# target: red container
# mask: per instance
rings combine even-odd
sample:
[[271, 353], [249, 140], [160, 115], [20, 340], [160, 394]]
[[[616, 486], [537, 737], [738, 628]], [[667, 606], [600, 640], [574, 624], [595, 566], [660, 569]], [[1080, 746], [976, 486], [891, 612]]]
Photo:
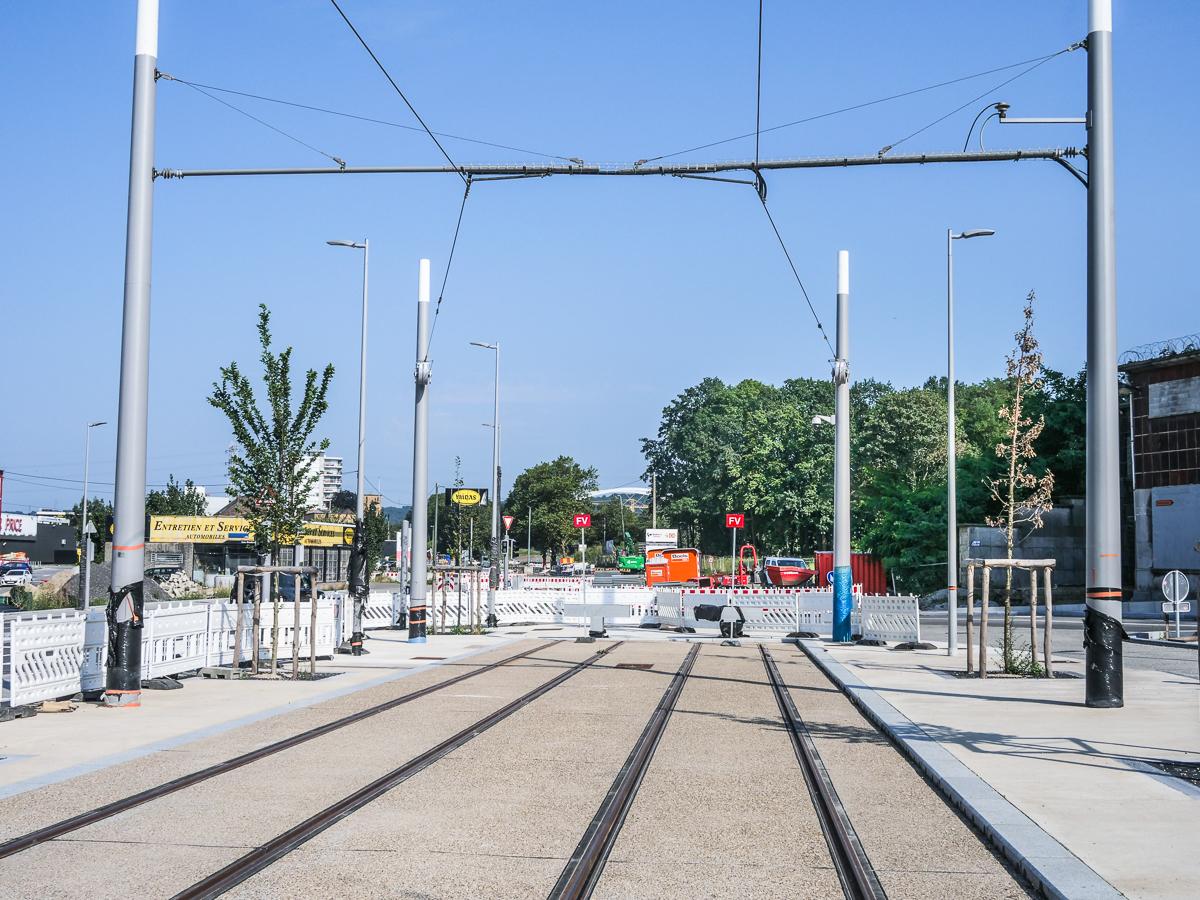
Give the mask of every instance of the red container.
[[[886, 574], [881, 560], [873, 554], [853, 552], [851, 558], [852, 580], [854, 584], [862, 586], [862, 592], [866, 594], [887, 594], [888, 590]], [[814, 586], [826, 587], [830, 584], [829, 575], [833, 567], [833, 551], [815, 551], [814, 562], [817, 573]]]

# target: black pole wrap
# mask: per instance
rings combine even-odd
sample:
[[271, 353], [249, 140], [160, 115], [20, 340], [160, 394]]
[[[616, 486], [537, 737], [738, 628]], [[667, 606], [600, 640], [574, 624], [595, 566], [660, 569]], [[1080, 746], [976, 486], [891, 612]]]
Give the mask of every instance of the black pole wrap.
[[141, 689], [141, 647], [143, 624], [143, 581], [139, 580], [114, 592], [110, 591], [110, 598], [106, 611], [108, 642], [106, 668], [106, 701], [113, 705], [131, 705], [126, 701], [119, 700], [123, 696], [139, 694]]
[[[354, 625], [361, 624], [362, 612], [369, 598], [369, 578], [366, 570], [367, 564], [365, 541], [366, 537], [366, 528], [362, 520], [358, 520], [356, 524], [348, 568], [348, 581], [349, 593], [354, 605]], [[354, 629], [350, 637], [351, 653], [355, 655], [361, 655], [364, 641], [364, 635], [361, 629]]]
[[1084, 613], [1084, 643], [1087, 661], [1086, 674], [1086, 706], [1098, 708], [1114, 708], [1123, 707], [1122, 641], [1126, 634], [1121, 622], [1089, 606]]

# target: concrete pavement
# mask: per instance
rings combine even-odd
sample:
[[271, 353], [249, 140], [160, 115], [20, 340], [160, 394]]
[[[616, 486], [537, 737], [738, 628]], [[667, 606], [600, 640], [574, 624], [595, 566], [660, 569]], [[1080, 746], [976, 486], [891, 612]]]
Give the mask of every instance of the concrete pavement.
[[[1164, 759], [1200, 764], [1200, 730], [1196, 680], [1151, 669], [1127, 669], [1125, 676], [1125, 707], [1114, 711], [1084, 707], [1082, 678], [963, 680], [950, 672], [964, 668], [964, 658], [948, 659], [943, 650], [901, 654], [884, 648], [828, 646], [829, 656], [843, 665], [1078, 858], [1126, 896], [1152, 898], [1194, 897], [1200, 878], [1200, 858], [1187, 846], [1200, 829], [1200, 790], [1183, 780], [1165, 775], [1151, 763]], [[1081, 675], [1082, 664], [1055, 654], [1063, 670]]]

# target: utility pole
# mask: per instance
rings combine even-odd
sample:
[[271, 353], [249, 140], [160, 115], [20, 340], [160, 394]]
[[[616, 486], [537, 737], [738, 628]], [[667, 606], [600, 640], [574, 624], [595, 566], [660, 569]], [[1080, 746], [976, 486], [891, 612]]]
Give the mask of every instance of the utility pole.
[[424, 643], [427, 639], [427, 571], [428, 523], [427, 497], [428, 413], [428, 388], [431, 378], [431, 369], [428, 357], [429, 341], [428, 320], [430, 263], [428, 259], [421, 259], [419, 265], [417, 329], [415, 380], [412, 524], [412, 585], [409, 612], [409, 642]]
[[967, 239], [990, 236], [996, 233], [991, 229], [977, 229], [955, 234], [952, 229], [947, 229], [947, 480], [947, 596], [948, 630], [947, 655], [954, 656], [957, 651], [958, 628], [957, 623], [958, 603], [957, 504], [956, 481], [956, 383], [954, 345], [954, 293], [953, 270], [953, 241], [957, 239]]
[[159, 0], [138, 0], [136, 33], [127, 222], [115, 487], [113, 553], [110, 596], [106, 612], [108, 635], [104, 704], [111, 707], [135, 707], [140, 705], [143, 613], [144, 537], [153, 194], [156, 73]]
[[90, 435], [92, 428], [108, 424], [103, 421], [89, 422], [85, 428], [85, 459], [80, 526], [84, 545], [82, 578], [80, 579], [81, 589], [78, 604], [78, 609], [86, 612], [90, 607], [91, 571], [92, 555], [93, 551], [92, 536], [96, 531], [88, 512], [88, 491], [90, 460]]
[[528, 509], [527, 530], [527, 558], [526, 562], [527, 566], [531, 566], [532, 552], [532, 543], [531, 539], [532, 531], [532, 505], [530, 505]]
[[351, 550], [349, 586], [353, 605], [352, 630], [350, 641], [352, 655], [361, 655], [364, 640], [363, 627], [363, 610], [369, 597], [370, 574], [367, 570], [365, 512], [365, 444], [368, 307], [369, 239], [364, 239], [361, 243], [343, 240], [327, 240], [328, 245], [363, 250], [362, 300], [360, 346], [360, 371], [355, 526], [354, 543]]
[[652, 482], [651, 486], [652, 490], [652, 528], [657, 528], [657, 506], [656, 483], [656, 474], [652, 473]]
[[849, 251], [841, 250], [838, 255], [836, 357], [832, 374], [836, 392], [835, 405], [835, 499], [833, 610], [833, 641], [844, 642], [851, 640], [851, 618], [853, 606], [850, 540], [850, 413], [848, 348], [849, 344]]
[[438, 527], [440, 500], [440, 484], [435, 481], [434, 501], [435, 499], [432, 539], [432, 552], [433, 564], [435, 571], [438, 564]]
[[1085, 701], [1088, 707], [1110, 708], [1123, 706], [1122, 616], [1118, 388], [1117, 378], [1114, 170], [1112, 63], [1112, 0], [1089, 0], [1088, 38], [1088, 85], [1087, 312], [1086, 554], [1086, 606], [1084, 630], [1086, 686]]

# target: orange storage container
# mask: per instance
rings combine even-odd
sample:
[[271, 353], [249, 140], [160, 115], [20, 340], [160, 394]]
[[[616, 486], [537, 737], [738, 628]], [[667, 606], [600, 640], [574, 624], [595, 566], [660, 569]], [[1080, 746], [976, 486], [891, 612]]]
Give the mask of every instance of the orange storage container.
[[698, 582], [700, 575], [700, 555], [698, 550], [691, 548], [673, 548], [669, 549], [648, 551], [645, 566], [646, 585], [651, 586], [664, 583], [681, 583]]

